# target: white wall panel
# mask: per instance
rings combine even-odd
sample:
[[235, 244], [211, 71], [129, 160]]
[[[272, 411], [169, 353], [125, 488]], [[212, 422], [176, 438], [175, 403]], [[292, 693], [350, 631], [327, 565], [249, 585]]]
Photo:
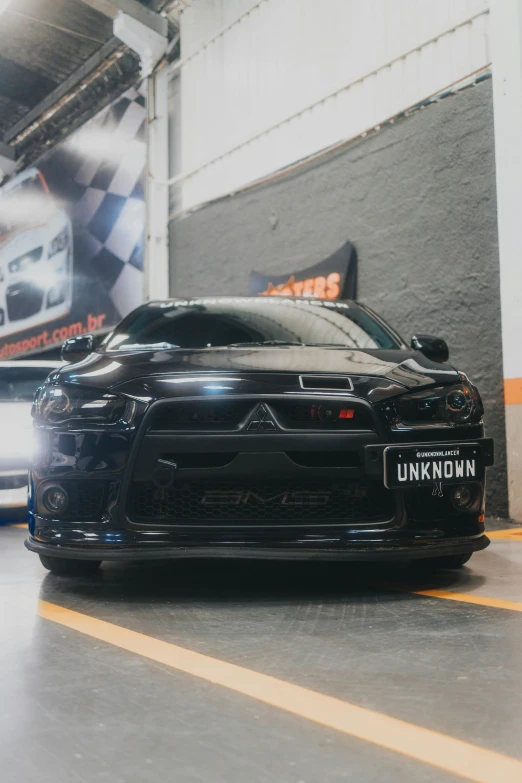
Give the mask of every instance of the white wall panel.
[[[488, 0], [292, 0], [195, 0], [182, 14], [182, 71], [181, 75], [183, 203], [185, 209], [231, 191], [342, 140], [352, 138], [488, 65]], [[229, 25], [226, 32], [205, 43]]]

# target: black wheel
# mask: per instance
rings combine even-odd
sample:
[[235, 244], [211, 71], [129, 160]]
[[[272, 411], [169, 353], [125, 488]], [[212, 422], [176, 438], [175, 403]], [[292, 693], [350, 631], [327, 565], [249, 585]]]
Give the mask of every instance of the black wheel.
[[94, 574], [100, 566], [101, 561], [91, 560], [82, 560], [66, 559], [43, 555], [39, 555], [42, 565], [48, 570], [55, 575], [76, 577], [79, 576], [88, 576]]
[[431, 570], [448, 569], [456, 569], [460, 568], [470, 560], [472, 553], [468, 553], [462, 554], [449, 555], [431, 558], [424, 560], [420, 560], [415, 564], [419, 569], [424, 567]]

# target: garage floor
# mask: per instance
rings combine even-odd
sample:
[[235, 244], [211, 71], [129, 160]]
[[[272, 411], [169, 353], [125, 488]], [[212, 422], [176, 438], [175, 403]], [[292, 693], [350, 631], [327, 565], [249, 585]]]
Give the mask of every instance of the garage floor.
[[0, 528], [0, 657], [0, 782], [5, 783], [120, 782], [323, 783], [338, 781], [397, 783], [470, 780], [491, 783], [522, 783], [522, 527], [496, 532], [488, 551], [474, 555], [468, 568], [425, 579], [406, 569], [355, 568], [350, 565], [194, 562], [149, 566], [104, 565], [96, 578], [74, 580], [52, 577], [23, 546], [25, 530], [15, 526]]

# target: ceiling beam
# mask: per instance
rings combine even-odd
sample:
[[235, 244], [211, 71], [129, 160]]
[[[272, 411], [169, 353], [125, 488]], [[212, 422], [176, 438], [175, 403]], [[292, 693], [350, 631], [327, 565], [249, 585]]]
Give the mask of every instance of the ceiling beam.
[[7, 144], [15, 138], [72, 90], [109, 57], [121, 44], [119, 39], [113, 37], [87, 60], [60, 85], [45, 97], [41, 102], [25, 115], [14, 125], [4, 133], [3, 142]]
[[114, 20], [119, 12], [123, 12], [153, 30], [160, 35], [164, 37], [168, 36], [168, 19], [164, 17], [143, 5], [137, 0], [81, 0], [87, 5]]

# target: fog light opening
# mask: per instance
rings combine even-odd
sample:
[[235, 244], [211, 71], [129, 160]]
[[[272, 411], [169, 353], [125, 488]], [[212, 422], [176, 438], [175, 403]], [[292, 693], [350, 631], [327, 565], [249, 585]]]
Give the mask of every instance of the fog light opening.
[[451, 497], [452, 503], [455, 508], [460, 511], [468, 509], [473, 505], [476, 495], [474, 488], [467, 485], [459, 485], [453, 489]]
[[43, 502], [47, 510], [53, 514], [59, 515], [65, 512], [69, 503], [68, 493], [60, 486], [51, 486], [46, 489], [43, 495]]

